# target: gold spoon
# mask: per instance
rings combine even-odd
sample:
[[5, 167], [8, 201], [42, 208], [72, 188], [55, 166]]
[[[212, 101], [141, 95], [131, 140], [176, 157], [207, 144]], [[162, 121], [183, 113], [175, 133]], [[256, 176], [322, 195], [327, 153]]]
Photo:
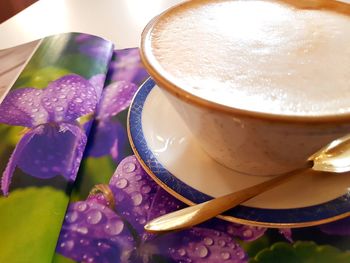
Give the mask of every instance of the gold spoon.
[[310, 168], [317, 171], [340, 173], [350, 171], [350, 135], [348, 135], [333, 141], [309, 157], [306, 162], [304, 167], [282, 174], [262, 183], [210, 200], [206, 202], [191, 206], [156, 218], [147, 223], [144, 228], [150, 232], [161, 232], [184, 229], [198, 224], [203, 222], [224, 212], [229, 209], [234, 207], [258, 195], [283, 183], [292, 177], [301, 174], [301, 172]]

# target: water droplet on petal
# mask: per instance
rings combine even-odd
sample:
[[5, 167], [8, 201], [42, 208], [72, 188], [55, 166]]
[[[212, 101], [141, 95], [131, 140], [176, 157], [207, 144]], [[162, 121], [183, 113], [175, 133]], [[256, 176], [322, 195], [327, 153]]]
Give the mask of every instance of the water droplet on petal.
[[64, 109], [64, 108], [60, 106], [55, 108], [57, 109], [55, 110], [59, 111], [63, 111]]
[[96, 210], [92, 210], [88, 212], [86, 221], [90, 224], [96, 224], [100, 222], [102, 218], [102, 213], [100, 211]]
[[72, 240], [68, 240], [70, 241], [67, 241], [65, 247], [67, 248], [65, 249], [72, 250], [74, 246], [74, 241]]
[[73, 101], [77, 103], [82, 103], [84, 101], [80, 98], [77, 98]]
[[128, 162], [124, 164], [123, 169], [125, 172], [130, 173], [136, 170], [136, 166], [135, 164], [131, 162]]
[[121, 233], [124, 227], [124, 223], [121, 220], [117, 219], [111, 219], [109, 223], [105, 225], [104, 230], [107, 234], [112, 235], [117, 235]]
[[151, 192], [151, 187], [149, 185], [145, 185], [141, 187], [141, 191], [142, 193], [147, 194]]
[[219, 240], [218, 243], [219, 246], [224, 247], [226, 244], [227, 243], [223, 240]]
[[204, 243], [209, 246], [213, 245], [214, 242], [212, 238], [208, 237], [204, 238]]
[[58, 100], [58, 99], [54, 97], [55, 98], [50, 99], [54, 102], [57, 102]]
[[205, 258], [208, 254], [209, 252], [206, 246], [202, 245], [199, 246], [195, 248], [197, 249], [195, 249], [197, 254], [200, 258]]
[[116, 182], [116, 187], [121, 188], [119, 189], [124, 189], [126, 186], [127, 188], [128, 182], [129, 181], [124, 178], [122, 178], [120, 179]]
[[224, 260], [226, 260], [230, 259], [231, 256], [229, 252], [222, 252], [221, 254], [221, 258]]
[[239, 250], [240, 251], [237, 251], [236, 255], [239, 259], [243, 259], [245, 257], [245, 253], [243, 251]]
[[142, 199], [143, 199], [141, 194], [137, 192], [134, 192], [131, 196], [131, 198], [133, 202], [134, 205], [137, 206], [141, 204], [142, 203]]
[[66, 97], [66, 95], [62, 94], [63, 95], [59, 95], [60, 100], [61, 99], [65, 99]]
[[135, 175], [134, 177], [135, 181], [140, 181], [142, 178], [142, 176], [138, 174], [139, 175]]
[[142, 226], [143, 225], [146, 223], [146, 219], [143, 217], [142, 216], [139, 220], [139, 222]]
[[254, 232], [250, 229], [246, 229], [243, 233], [243, 236], [247, 238], [250, 237], [252, 237], [253, 233]]
[[178, 254], [181, 256], [185, 256], [186, 254], [186, 250], [182, 248], [180, 249], [178, 249]]
[[87, 234], [88, 232], [88, 228], [84, 227], [79, 227], [75, 230], [78, 230], [76, 231], [82, 234]]
[[237, 246], [233, 243], [230, 243], [229, 246], [231, 249], [235, 249], [236, 247]]
[[79, 215], [76, 211], [74, 211], [67, 213], [66, 218], [66, 219], [69, 223], [73, 223], [74, 222], [78, 219]]
[[214, 234], [219, 237], [221, 235], [220, 232], [216, 231], [214, 231]]
[[90, 243], [90, 241], [86, 239], [80, 239], [79, 243], [83, 245], [88, 246]]

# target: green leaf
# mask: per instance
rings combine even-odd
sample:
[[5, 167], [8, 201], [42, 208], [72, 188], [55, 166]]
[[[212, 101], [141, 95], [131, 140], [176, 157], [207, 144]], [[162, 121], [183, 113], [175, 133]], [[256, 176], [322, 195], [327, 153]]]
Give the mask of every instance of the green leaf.
[[19, 189], [12, 191], [8, 197], [0, 197], [0, 209], [1, 213], [0, 220], [0, 234], [1, 238], [0, 255], [0, 262], [9, 262], [13, 263], [22, 262], [51, 262], [65, 213], [69, 198], [63, 191], [50, 187], [45, 187], [39, 188], [33, 187], [29, 187], [24, 189]]
[[66, 70], [66, 69], [50, 66], [38, 69], [30, 69], [23, 71], [23, 72], [20, 76], [16, 82], [14, 86], [16, 88], [22, 87], [26, 87], [45, 88], [51, 82], [65, 75], [70, 74], [70, 71]]
[[90, 78], [95, 75], [101, 73], [106, 73], [106, 65], [97, 60], [81, 54], [64, 54], [57, 62], [57, 63], [60, 67], [65, 68], [72, 72], [80, 75], [85, 77], [86, 78]]
[[71, 198], [71, 201], [84, 200], [88, 195], [91, 189], [97, 184], [108, 184], [110, 179], [112, 176], [116, 168], [116, 164], [113, 161], [109, 156], [104, 156], [106, 157], [94, 158], [92, 157], [84, 158], [80, 167], [79, 172]]
[[73, 260], [65, 257], [63, 255], [56, 253], [55, 254], [53, 258], [52, 263], [74, 263], [77, 262]]
[[0, 139], [1, 137], [0, 145], [4, 147], [4, 145], [9, 146], [16, 146], [16, 145], [21, 138], [25, 132], [25, 128], [20, 126], [11, 126], [3, 124], [0, 124]]
[[238, 241], [241, 246], [246, 252], [248, 254], [249, 258], [252, 258], [256, 256], [256, 254], [265, 248], [267, 248], [269, 245], [269, 241], [266, 235], [265, 235], [256, 240], [248, 242], [242, 241]]
[[309, 241], [299, 241], [291, 245], [290, 243], [280, 242], [273, 244], [270, 248], [266, 248], [259, 252], [254, 258], [250, 260], [250, 263], [277, 263], [281, 262], [286, 263], [326, 263], [330, 262], [335, 263], [346, 263], [350, 262], [350, 251], [344, 252], [332, 246], [328, 245], [322, 245], [320, 246], [313, 242]]

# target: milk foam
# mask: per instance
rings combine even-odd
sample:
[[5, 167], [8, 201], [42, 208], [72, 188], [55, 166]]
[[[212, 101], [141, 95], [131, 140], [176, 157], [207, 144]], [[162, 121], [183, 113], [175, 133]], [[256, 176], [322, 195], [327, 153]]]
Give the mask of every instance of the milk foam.
[[152, 55], [158, 67], [165, 70], [167, 78], [188, 92], [208, 100], [231, 107], [261, 112], [291, 115], [323, 115], [350, 112], [350, 16], [330, 10], [301, 9], [283, 2], [282, 1], [200, 1], [186, 4], [187, 8], [176, 8], [156, 23], [151, 34]]

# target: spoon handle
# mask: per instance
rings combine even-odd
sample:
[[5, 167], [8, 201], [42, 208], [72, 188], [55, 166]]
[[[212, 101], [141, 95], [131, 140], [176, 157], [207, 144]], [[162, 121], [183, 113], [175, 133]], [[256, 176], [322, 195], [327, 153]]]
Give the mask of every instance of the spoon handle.
[[262, 193], [279, 185], [310, 167], [309, 164], [308, 166], [280, 175], [259, 184], [216, 198], [214, 198], [208, 201], [182, 209], [176, 211], [159, 217], [152, 220], [145, 225], [145, 230], [155, 233], [183, 229], [196, 225], [216, 216], [231, 208], [232, 208]]

